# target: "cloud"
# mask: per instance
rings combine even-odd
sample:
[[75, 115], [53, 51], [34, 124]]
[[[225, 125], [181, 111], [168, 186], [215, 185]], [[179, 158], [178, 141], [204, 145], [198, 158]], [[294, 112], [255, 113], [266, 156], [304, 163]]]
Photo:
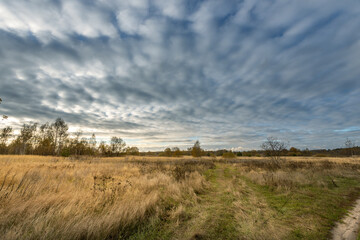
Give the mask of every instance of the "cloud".
[[0, 2], [0, 93], [3, 100], [1, 111], [10, 116], [11, 125], [30, 119], [37, 122], [51, 121], [60, 115], [75, 128], [88, 129], [88, 134], [93, 131], [106, 138], [114, 134], [135, 142], [143, 149], [156, 149], [176, 145], [186, 149], [197, 138], [208, 148], [257, 148], [266, 137], [272, 135], [289, 140], [292, 145], [299, 147], [336, 147], [342, 144], [347, 137], [360, 140], [355, 131], [342, 131], [342, 129], [356, 129], [360, 127], [359, 112], [355, 109], [360, 103], [360, 61], [358, 57], [360, 53], [360, 4], [355, 1], [240, 1], [232, 0], [225, 3], [213, 0], [193, 1], [149, 1], [145, 0], [129, 1], [68, 1], [64, 0], [42, 1], [19, 1]]

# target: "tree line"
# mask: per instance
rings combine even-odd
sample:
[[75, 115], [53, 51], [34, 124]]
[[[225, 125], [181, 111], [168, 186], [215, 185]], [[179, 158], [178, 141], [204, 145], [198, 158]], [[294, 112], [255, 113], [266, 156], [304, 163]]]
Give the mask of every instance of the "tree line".
[[[62, 118], [58, 118], [52, 123], [47, 123], [40, 125], [36, 123], [23, 124], [19, 134], [15, 135], [12, 127], [5, 127], [0, 130], [0, 154], [41, 155], [70, 156], [74, 155], [111, 156], [136, 155], [140, 155], [139, 148], [127, 146], [123, 139], [115, 136], [111, 138], [109, 143], [102, 141], [98, 142], [94, 133], [90, 138], [82, 137], [81, 131], [74, 133], [73, 137], [69, 136], [68, 125]], [[275, 138], [269, 137], [261, 146], [262, 150], [242, 151], [234, 151], [223, 149], [211, 151], [202, 149], [199, 141], [196, 141], [193, 146], [185, 150], [180, 150], [178, 147], [168, 148], [161, 152], [154, 152], [142, 153], [146, 155], [151, 155], [171, 157], [179, 157], [185, 155], [190, 155], [194, 157], [209, 156], [221, 156], [225, 158], [233, 158], [237, 156], [271, 156], [275, 158], [282, 156], [316, 156], [320, 157], [333, 156], [347, 156], [360, 155], [360, 147], [356, 146], [354, 142], [348, 139], [345, 142], [345, 148], [312, 150], [307, 149], [301, 150], [294, 147], [287, 148], [286, 144]]]
[[19, 134], [14, 136], [12, 127], [6, 127], [1, 129], [0, 136], [0, 154], [15, 154], [54, 155], [59, 156], [82, 155], [120, 156], [125, 154], [132, 155], [139, 155], [139, 148], [135, 147], [126, 146], [125, 141], [119, 137], [112, 137], [109, 144], [103, 141], [98, 142], [94, 133], [90, 138], [82, 137], [82, 132], [76, 132], [73, 137], [69, 137], [68, 125], [62, 118], [58, 118], [52, 123], [47, 123], [40, 125], [36, 123], [23, 124]]
[[152, 155], [156, 154], [157, 155], [171, 157], [178, 157], [184, 155], [190, 155], [194, 157], [199, 157], [204, 156], [213, 157], [234, 158], [238, 156], [253, 157], [269, 157], [277, 161], [280, 157], [289, 156], [304, 156], [327, 157], [337, 157], [360, 156], [360, 147], [355, 145], [355, 142], [347, 138], [343, 148], [329, 149], [316, 149], [310, 150], [306, 148], [305, 149], [301, 149], [294, 147], [289, 147], [287, 142], [282, 141], [275, 137], [269, 136], [260, 146], [261, 150], [239, 151], [233, 151], [228, 149], [210, 150], [205, 150], [201, 148], [199, 141], [196, 141], [194, 145], [186, 150], [181, 150], [177, 147], [172, 148], [166, 148], [163, 152], [151, 153]]
[[179, 157], [185, 155], [190, 155], [194, 157], [197, 157], [206, 156], [206, 151], [201, 148], [200, 144], [201, 143], [197, 140], [192, 147], [191, 147], [186, 150], [181, 150], [177, 147], [170, 148], [168, 147], [162, 152], [158, 153], [159, 156], [174, 157]]
[[[59, 156], [82, 155], [116, 156], [129, 155], [140, 155], [139, 148], [126, 146], [125, 141], [119, 137], [112, 137], [109, 144], [103, 141], [97, 142], [95, 134], [88, 138], [83, 137], [80, 131], [75, 133], [73, 138], [69, 137], [68, 126], [62, 118], [58, 118], [52, 123], [47, 123], [40, 125], [36, 123], [23, 124], [19, 134], [15, 136], [12, 127], [5, 127], [0, 130], [0, 154], [13, 154], [54, 155]], [[355, 145], [354, 141], [346, 139], [344, 148], [311, 150], [307, 149], [301, 150], [294, 147], [287, 148], [287, 144], [274, 137], [268, 137], [266, 141], [260, 146], [263, 150], [241, 151], [234, 151], [223, 149], [212, 151], [207, 151], [201, 148], [199, 141], [196, 141], [193, 146], [185, 150], [181, 150], [177, 147], [167, 148], [162, 152], [148, 152], [147, 155], [151, 155], [173, 157], [179, 157], [183, 155], [190, 155], [194, 157], [209, 156], [221, 156], [225, 158], [233, 158], [237, 156], [269, 156], [276, 159], [282, 156], [316, 156], [320, 157], [333, 156], [349, 156], [360, 155], [360, 147]], [[9, 116], [3, 115], [1, 121], [6, 120]], [[0, 97], [0, 104], [3, 102]]]

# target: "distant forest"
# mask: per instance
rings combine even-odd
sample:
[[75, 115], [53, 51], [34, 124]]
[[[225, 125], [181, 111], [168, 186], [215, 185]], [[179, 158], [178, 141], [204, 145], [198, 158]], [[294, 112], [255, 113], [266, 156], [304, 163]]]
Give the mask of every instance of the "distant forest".
[[[232, 158], [238, 156], [267, 156], [269, 151], [265, 150], [239, 151], [234, 151], [223, 149], [214, 151], [202, 149], [198, 140], [192, 147], [185, 150], [181, 150], [177, 147], [171, 148], [165, 148], [164, 151], [152, 152], [140, 152], [138, 148], [134, 146], [127, 146], [124, 140], [119, 137], [112, 137], [108, 143], [103, 141], [98, 142], [94, 133], [90, 138], [82, 137], [82, 132], [76, 132], [73, 137], [69, 137], [68, 125], [62, 118], [58, 118], [52, 123], [47, 123], [40, 125], [36, 123], [27, 124], [23, 124], [19, 134], [14, 135], [11, 127], [2, 128], [0, 134], [0, 154], [43, 155], [66, 156], [79, 156], [83, 155], [100, 156], [148, 155], [156, 156], [179, 157], [185, 155], [191, 155], [195, 157], [208, 156], [212, 157], [219, 156], [226, 158]], [[360, 155], [360, 147], [355, 145], [352, 141], [346, 139], [345, 144], [346, 148], [313, 150], [305, 149], [300, 150], [294, 147], [282, 147], [279, 151], [279, 155], [284, 156], [314, 156], [318, 157], [335, 156], [337, 157], [346, 156]], [[273, 141], [278, 144], [278, 139]]]

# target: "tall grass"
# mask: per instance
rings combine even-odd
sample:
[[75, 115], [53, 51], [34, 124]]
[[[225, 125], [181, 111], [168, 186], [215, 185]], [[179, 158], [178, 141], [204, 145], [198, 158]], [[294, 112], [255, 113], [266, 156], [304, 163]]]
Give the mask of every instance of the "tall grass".
[[31, 156], [27, 157], [3, 156], [0, 159], [0, 235], [2, 239], [88, 239], [125, 238], [136, 232], [138, 228], [150, 221], [170, 216], [181, 215], [175, 211], [181, 211], [178, 206], [180, 202], [189, 201], [195, 201], [197, 197], [196, 193], [201, 192], [205, 186], [205, 181], [200, 172], [212, 166], [209, 164], [200, 164], [184, 161], [180, 163], [170, 162], [143, 161], [131, 159], [127, 161], [116, 159], [84, 159], [77, 161], [60, 158]]
[[354, 200], [359, 197], [360, 181], [360, 158], [306, 158], [298, 157], [288, 158], [275, 166], [272, 162], [262, 158], [207, 158], [197, 159], [186, 157], [179, 158], [153, 157], [92, 158], [72, 158], [29, 156], [0, 156], [0, 239], [125, 239], [129, 238], [144, 239], [151, 235], [155, 239], [163, 239], [159, 232], [171, 229], [167, 239], [183, 239], [187, 236], [197, 239], [202, 236], [213, 239], [226, 233], [233, 239], [326, 239], [334, 222], [340, 219]]
[[302, 186], [325, 187], [338, 187], [335, 178], [348, 177], [356, 178], [360, 176], [360, 164], [353, 162], [343, 161], [345, 162], [324, 160], [313, 161], [312, 159], [307, 159], [307, 161], [296, 161], [290, 160], [284, 161], [279, 165], [274, 168], [271, 163], [263, 160], [253, 161], [255, 160], [245, 161], [238, 165], [238, 169], [243, 173], [241, 174], [256, 183], [265, 186], [273, 188], [281, 188], [291, 190]]

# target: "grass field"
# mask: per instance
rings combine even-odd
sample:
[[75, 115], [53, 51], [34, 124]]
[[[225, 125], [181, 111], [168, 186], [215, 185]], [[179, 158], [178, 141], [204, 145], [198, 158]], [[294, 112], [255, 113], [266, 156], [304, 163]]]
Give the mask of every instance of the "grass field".
[[102, 158], [83, 158], [79, 159], [35, 156], [0, 156], [0, 239], [329, 239], [334, 224], [342, 218], [360, 195], [360, 158], [287, 158], [275, 166], [269, 160], [262, 158], [243, 158], [231, 159], [209, 158], [193, 159], [189, 157], [178, 158], [142, 157]]

